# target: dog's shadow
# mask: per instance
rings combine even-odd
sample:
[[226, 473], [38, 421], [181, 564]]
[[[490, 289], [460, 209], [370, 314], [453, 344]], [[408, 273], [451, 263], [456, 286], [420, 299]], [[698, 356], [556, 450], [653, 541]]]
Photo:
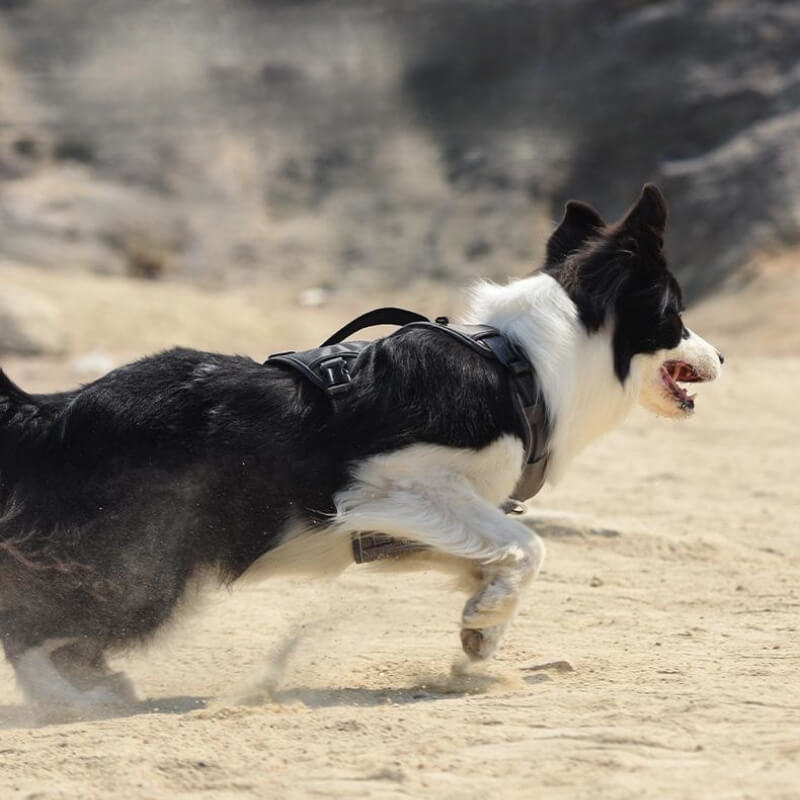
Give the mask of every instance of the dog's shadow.
[[[334, 689], [325, 689], [306, 687], [299, 687], [275, 692], [268, 700], [284, 705], [301, 704], [310, 708], [320, 708], [345, 706], [354, 707], [370, 707], [384, 705], [403, 705], [440, 700], [456, 699], [469, 695], [483, 693], [478, 689], [459, 691], [443, 691], [425, 686], [420, 687], [371, 689], [354, 687], [345, 687]], [[243, 705], [259, 705], [259, 701], [251, 702], [245, 697]]]
[[549, 678], [544, 675], [526, 675], [503, 673], [469, 672], [454, 672], [417, 679], [413, 685], [401, 687], [347, 687], [325, 688], [302, 686], [283, 688], [276, 688], [268, 685], [254, 688], [251, 692], [227, 700], [233, 704], [246, 706], [287, 705], [299, 704], [311, 708], [340, 707], [370, 707], [384, 705], [404, 705], [462, 698], [466, 696], [502, 691], [519, 691]]
[[131, 703], [111, 706], [87, 706], [79, 708], [54, 705], [47, 706], [18, 704], [19, 705], [0, 705], [0, 729], [29, 728], [43, 727], [48, 725], [121, 718], [147, 714], [183, 714], [208, 707], [209, 698], [190, 696], [175, 696], [173, 697], [152, 698]]
[[300, 705], [312, 708], [344, 706], [361, 707], [396, 704], [406, 704], [441, 698], [462, 696], [468, 692], [435, 693], [423, 688], [373, 689], [350, 687], [331, 689], [296, 687], [291, 689], [257, 692], [237, 697], [215, 698], [183, 696], [152, 698], [128, 704], [109, 706], [90, 706], [78, 708], [64, 706], [0, 705], [0, 730], [43, 727], [51, 725], [116, 719], [153, 714], [181, 715], [200, 710], [222, 711], [226, 708], [244, 706], [254, 709], [260, 707]]
[[467, 674], [436, 675], [410, 686], [373, 688], [365, 687], [348, 687], [324, 688], [301, 686], [288, 688], [256, 687], [248, 693], [226, 698], [215, 698], [195, 696], [178, 696], [151, 698], [124, 705], [112, 706], [89, 706], [78, 709], [58, 706], [0, 705], [0, 729], [35, 728], [51, 725], [114, 719], [153, 714], [181, 715], [196, 711], [220, 711], [232, 707], [267, 708], [277, 706], [301, 705], [310, 708], [347, 707], [372, 707], [384, 705], [405, 705], [455, 699], [497, 691], [517, 691], [549, 679], [546, 675], [540, 674], [521, 676], [472, 672]]

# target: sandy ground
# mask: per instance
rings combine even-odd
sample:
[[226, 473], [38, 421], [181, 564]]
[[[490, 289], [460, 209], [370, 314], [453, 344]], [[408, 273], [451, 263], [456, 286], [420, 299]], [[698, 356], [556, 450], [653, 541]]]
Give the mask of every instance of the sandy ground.
[[[149, 649], [114, 661], [135, 678], [143, 701], [126, 713], [103, 719], [45, 723], [21, 705], [10, 668], [0, 664], [0, 797], [51, 798], [487, 798], [800, 798], [800, 540], [798, 536], [800, 356], [759, 356], [746, 329], [728, 326], [731, 299], [699, 308], [695, 328], [719, 333], [728, 351], [723, 381], [701, 389], [695, 419], [687, 423], [660, 421], [640, 412], [580, 457], [559, 487], [544, 490], [534, 506], [577, 514], [570, 523], [546, 526], [548, 558], [497, 658], [465, 675], [459, 672], [458, 618], [463, 600], [435, 573], [390, 575], [355, 566], [333, 583], [291, 579], [204, 595]], [[184, 322], [176, 328], [165, 304], [163, 331], [114, 311], [114, 281], [96, 293], [93, 283], [61, 297], [76, 355], [102, 341], [116, 359], [153, 348], [174, 335], [186, 342], [261, 355], [286, 346], [293, 318], [299, 321], [303, 345], [345, 320], [356, 302], [338, 302], [318, 313], [259, 296], [196, 299], [196, 290], [178, 289], [172, 304]], [[5, 368], [28, 389], [45, 388], [76, 382], [70, 359], [5, 360]], [[225, 331], [196, 318], [201, 309], [223, 315], [238, 307]], [[93, 310], [120, 332], [102, 339]], [[148, 302], [130, 293], [131, 308], [149, 308]], [[71, 289], [50, 282], [54, 299]], [[278, 307], [266, 325], [262, 312]]]

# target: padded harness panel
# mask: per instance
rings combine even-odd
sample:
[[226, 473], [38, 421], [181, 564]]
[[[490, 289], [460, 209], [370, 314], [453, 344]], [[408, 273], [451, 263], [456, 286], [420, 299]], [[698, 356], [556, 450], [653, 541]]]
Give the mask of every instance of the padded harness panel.
[[[498, 362], [505, 367], [514, 400], [514, 406], [525, 434], [526, 465], [512, 494], [514, 498], [527, 499], [538, 493], [544, 483], [549, 443], [549, 420], [533, 367], [521, 351], [497, 329], [487, 325], [453, 325], [443, 316], [432, 322], [414, 312], [388, 307], [368, 312], [342, 328], [320, 347], [305, 351], [277, 353], [269, 357], [265, 363], [283, 365], [297, 372], [326, 394], [334, 413], [346, 403], [353, 375], [357, 373], [359, 356], [373, 341], [340, 341], [362, 329], [375, 325], [395, 324], [405, 328], [424, 328], [455, 339], [482, 357]], [[419, 544], [374, 534], [363, 534], [364, 545], [354, 539], [354, 552], [358, 563], [388, 557], [423, 548]]]

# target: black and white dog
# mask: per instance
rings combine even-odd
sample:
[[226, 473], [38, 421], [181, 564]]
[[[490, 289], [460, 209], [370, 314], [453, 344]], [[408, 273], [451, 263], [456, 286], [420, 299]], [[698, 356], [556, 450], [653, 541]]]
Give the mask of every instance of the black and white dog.
[[[72, 704], [113, 702], [134, 697], [127, 677], [108, 671], [105, 652], [144, 640], [170, 619], [192, 579], [210, 571], [224, 582], [289, 570], [336, 572], [352, 562], [351, 535], [371, 530], [427, 545], [427, 551], [409, 559], [458, 573], [471, 594], [462, 616], [462, 645], [474, 659], [490, 656], [517, 607], [519, 594], [541, 567], [545, 548], [533, 531], [499, 509], [522, 473], [524, 436], [501, 366], [435, 331], [410, 327], [372, 343], [360, 358], [347, 405], [335, 412], [319, 398], [319, 390], [290, 369], [245, 359], [178, 348], [120, 368], [81, 389], [52, 395], [28, 395], [0, 373], [0, 626], [5, 652], [28, 699]], [[649, 184], [624, 219], [608, 227], [591, 207], [572, 201], [548, 243], [545, 266], [529, 277], [506, 284], [477, 286], [467, 322], [490, 324], [521, 350], [536, 370], [549, 421], [547, 478], [554, 481], [583, 446], [621, 421], [637, 401], [661, 416], [681, 418], [691, 415], [694, 401], [678, 383], [714, 380], [722, 360], [716, 350], [682, 324], [681, 291], [661, 252], [667, 208], [659, 191]]]

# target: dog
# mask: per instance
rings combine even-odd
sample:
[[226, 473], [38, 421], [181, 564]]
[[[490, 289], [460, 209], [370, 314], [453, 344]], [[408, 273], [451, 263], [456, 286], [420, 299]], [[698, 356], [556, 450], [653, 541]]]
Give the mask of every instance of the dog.
[[[126, 365], [77, 390], [31, 396], [0, 373], [0, 629], [5, 654], [28, 701], [79, 705], [126, 702], [136, 698], [130, 679], [109, 669], [105, 654], [146, 640], [172, 617], [193, 578], [210, 573], [223, 583], [282, 572], [335, 573], [353, 563], [352, 536], [371, 530], [425, 546], [402, 561], [454, 572], [469, 594], [461, 619], [461, 647], [474, 659], [489, 658], [516, 611], [521, 593], [541, 568], [545, 547], [532, 529], [501, 509], [523, 470], [525, 436], [501, 367], [449, 337], [411, 326], [371, 343], [360, 356], [347, 405], [333, 412], [315, 386], [279, 364], [178, 348]], [[547, 481], [558, 481], [573, 458], [590, 442], [619, 423], [637, 402], [664, 418], [690, 417], [695, 402], [682, 384], [715, 380], [723, 359], [714, 347], [683, 325], [681, 290], [662, 253], [667, 208], [659, 189], [649, 184], [621, 220], [608, 226], [589, 205], [571, 200], [547, 243], [544, 264], [530, 276], [502, 285], [482, 283], [474, 289], [467, 322], [491, 325], [513, 343], [535, 369], [548, 422]]]

